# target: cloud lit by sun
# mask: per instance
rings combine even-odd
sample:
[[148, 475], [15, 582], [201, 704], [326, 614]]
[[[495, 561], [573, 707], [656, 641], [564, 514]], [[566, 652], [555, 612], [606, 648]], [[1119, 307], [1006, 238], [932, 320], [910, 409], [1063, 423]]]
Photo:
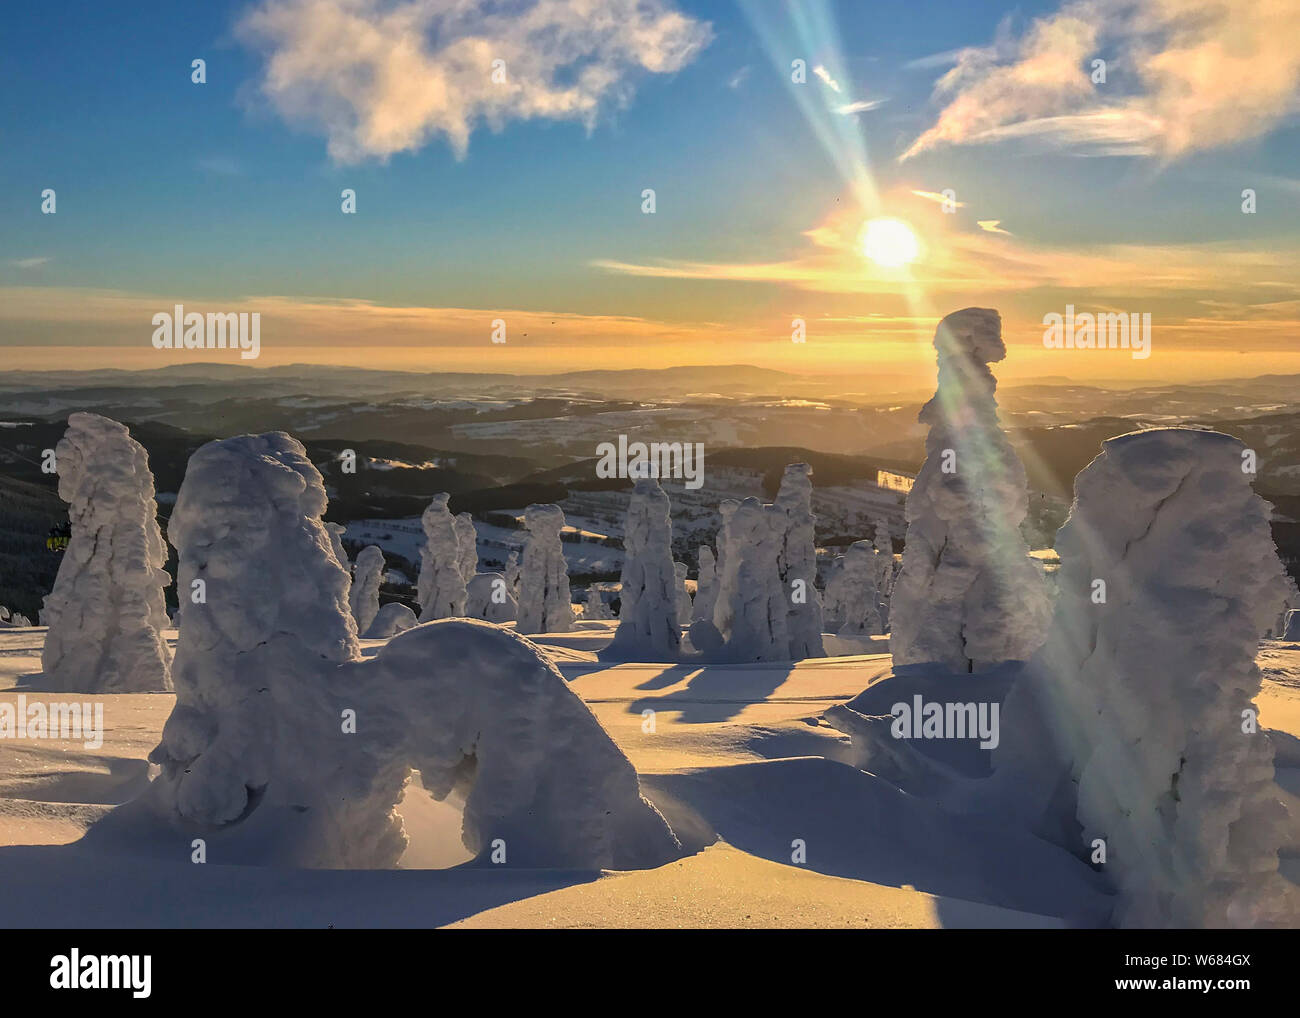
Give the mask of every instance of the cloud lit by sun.
[[860, 250], [865, 257], [882, 268], [896, 269], [904, 267], [916, 261], [921, 256], [921, 244], [914, 230], [904, 220], [888, 217], [870, 219], [864, 226], [860, 238]]

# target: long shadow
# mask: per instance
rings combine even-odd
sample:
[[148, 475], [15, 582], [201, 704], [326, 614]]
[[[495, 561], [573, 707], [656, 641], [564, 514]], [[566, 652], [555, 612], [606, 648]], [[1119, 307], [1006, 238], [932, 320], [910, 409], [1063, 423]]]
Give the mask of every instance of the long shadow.
[[791, 662], [781, 662], [756, 667], [752, 665], [742, 667], [721, 665], [699, 666], [685, 689], [662, 697], [646, 697], [633, 702], [629, 707], [629, 713], [640, 714], [646, 709], [679, 711], [681, 721], [687, 723], [717, 723], [733, 719], [747, 706], [767, 700], [794, 672]]
[[74, 845], [0, 847], [0, 928], [280, 928], [372, 927], [425, 928], [441, 926], [505, 904], [600, 878], [599, 871], [536, 870], [464, 867], [442, 870], [315, 870], [193, 864], [188, 861], [163, 862], [92, 853]]
[[1083, 862], [1031, 834], [994, 821], [950, 815], [931, 802], [910, 796], [875, 776], [826, 759], [807, 757], [652, 776], [642, 782], [693, 810], [717, 835], [740, 850], [791, 866], [799, 842], [807, 856], [800, 866], [830, 875], [900, 887], [910, 886], [927, 893], [1062, 919], [1073, 925], [1096, 925], [1104, 922], [1111, 904], [1104, 882]]

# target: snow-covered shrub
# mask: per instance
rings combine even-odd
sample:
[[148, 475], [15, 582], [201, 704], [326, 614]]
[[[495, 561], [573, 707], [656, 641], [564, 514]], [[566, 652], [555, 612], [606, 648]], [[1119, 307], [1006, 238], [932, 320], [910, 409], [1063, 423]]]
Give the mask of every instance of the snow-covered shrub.
[[1255, 660], [1259, 637], [1270, 624], [1284, 579], [1269, 528], [1269, 509], [1242, 471], [1242, 442], [1219, 433], [1188, 429], [1155, 429], [1114, 438], [1076, 479], [1073, 512], [1055, 541], [1061, 561], [1058, 601], [1048, 641], [1008, 701], [1003, 727], [1016, 737], [998, 763], [1009, 791], [1047, 812], [1075, 809], [1083, 843], [1069, 846], [1084, 855], [1105, 844], [1105, 869], [1120, 894], [1115, 920], [1124, 926], [1197, 927], [1300, 924], [1300, 901], [1277, 872], [1284, 814], [1274, 782], [1272, 744], [1254, 723], [1261, 676]]
[[466, 588], [461, 547], [461, 537], [454, 519], [447, 508], [449, 493], [436, 494], [421, 517], [426, 542], [421, 550], [421, 564], [417, 585], [417, 592], [422, 611], [420, 617], [421, 621], [463, 616], [465, 612]]
[[528, 641], [502, 628], [471, 620], [441, 621], [415, 627], [394, 638], [372, 658], [362, 661], [344, 596], [345, 579], [319, 518], [326, 504], [322, 478], [297, 441], [281, 433], [211, 442], [192, 456], [170, 526], [183, 582], [206, 578], [209, 598], [187, 611], [176, 659], [176, 705], [150, 758], [162, 771], [140, 799], [108, 819], [127, 826], [153, 816], [182, 838], [204, 837], [209, 861], [348, 868], [393, 867], [407, 846], [398, 807], [414, 767], [437, 799], [455, 792], [464, 799], [463, 841], [476, 854], [496, 853], [508, 865], [595, 869], [657, 866], [678, 855], [679, 845], [659, 812], [641, 796], [636, 771], [551, 663]]
[[625, 555], [621, 578], [619, 624], [608, 650], [610, 656], [648, 660], [674, 660], [678, 656], [681, 637], [676, 576], [671, 547], [670, 501], [657, 480], [649, 477], [637, 478], [629, 503], [624, 531]]
[[877, 554], [870, 541], [855, 541], [846, 551], [842, 568], [833, 575], [827, 586], [827, 599], [835, 604], [838, 622], [837, 635], [850, 637], [867, 637], [880, 634], [883, 630], [879, 614], [876, 581], [876, 566]]
[[803, 462], [786, 466], [774, 506], [785, 516], [778, 553], [778, 575], [788, 611], [789, 659], [798, 659], [824, 656], [822, 641], [823, 624], [821, 599], [815, 585], [816, 573], [815, 516], [812, 511], [812, 468]]
[[385, 566], [384, 554], [379, 547], [371, 545], [363, 549], [357, 556], [353, 578], [347, 595], [358, 633], [366, 635], [379, 611], [379, 594]]
[[[165, 570], [166, 550], [157, 521], [154, 483], [146, 452], [123, 425], [92, 413], [72, 413], [67, 431], [55, 449], [60, 498], [69, 503], [71, 535], [51, 593], [45, 598], [41, 619], [49, 628], [42, 654], [44, 689], [92, 693], [171, 690], [170, 652], [160, 633], [169, 626], [163, 592], [172, 579]], [[188, 586], [179, 589], [182, 599], [190, 595]]]
[[980, 671], [1006, 661], [1028, 659], [1042, 643], [1051, 606], [1040, 571], [1032, 562], [1018, 528], [1027, 511], [1026, 472], [997, 421], [996, 380], [987, 365], [1006, 356], [997, 311], [971, 308], [950, 314], [939, 324], [934, 341], [938, 356], [937, 394], [924, 406], [918, 419], [931, 427], [926, 442], [927, 457], [905, 503], [908, 526], [901, 570], [891, 594], [891, 643], [895, 664], [936, 663], [957, 672]]
[[505, 578], [501, 573], [491, 572], [487, 573], [476, 573], [471, 579], [467, 587], [466, 617], [477, 618], [498, 624], [502, 624], [515, 620], [518, 608], [516, 600], [510, 590]]
[[517, 631], [524, 634], [538, 634], [570, 631], [574, 617], [565, 560], [560, 537], [565, 517], [559, 506], [551, 504], [532, 504], [525, 509], [525, 525], [529, 535], [524, 548], [520, 573]]

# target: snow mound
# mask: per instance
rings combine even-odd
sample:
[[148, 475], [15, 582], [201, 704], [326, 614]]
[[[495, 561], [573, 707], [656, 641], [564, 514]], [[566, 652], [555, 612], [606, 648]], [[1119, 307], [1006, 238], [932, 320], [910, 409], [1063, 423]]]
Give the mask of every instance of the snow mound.
[[418, 618], [410, 608], [399, 602], [391, 602], [380, 607], [369, 628], [363, 635], [366, 640], [387, 639], [413, 627], [418, 624]]
[[996, 380], [987, 364], [1005, 357], [999, 313], [988, 309], [969, 308], [949, 315], [939, 324], [934, 341], [938, 356], [937, 394], [923, 407], [918, 419], [931, 427], [926, 440], [927, 456], [906, 501], [907, 534], [902, 566], [891, 595], [891, 641], [896, 665], [934, 663], [959, 672], [981, 671], [1006, 661], [1028, 659], [1043, 641], [1051, 606], [1041, 572], [1031, 561], [1019, 527], [1027, 512], [1026, 472], [997, 421]]
[[[51, 593], [45, 599], [41, 620], [49, 627], [42, 655], [45, 690], [95, 693], [170, 691], [170, 652], [160, 632], [169, 626], [163, 592], [172, 579], [165, 570], [166, 550], [157, 521], [154, 483], [146, 452], [123, 425], [92, 413], [72, 413], [67, 431], [55, 450], [60, 497], [69, 504], [71, 535]], [[190, 595], [188, 586], [181, 588], [182, 599]]]

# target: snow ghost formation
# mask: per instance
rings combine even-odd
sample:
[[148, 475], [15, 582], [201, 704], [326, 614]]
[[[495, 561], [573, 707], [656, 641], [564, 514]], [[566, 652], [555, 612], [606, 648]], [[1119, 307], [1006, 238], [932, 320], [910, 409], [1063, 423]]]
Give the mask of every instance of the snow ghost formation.
[[680, 650], [679, 594], [671, 547], [670, 500], [656, 478], [641, 477], [636, 479], [628, 507], [624, 532], [625, 557], [621, 577], [619, 623], [608, 651], [615, 656], [630, 656], [646, 660], [675, 660]]
[[354, 575], [348, 594], [349, 605], [359, 634], [366, 636], [379, 611], [379, 594], [385, 567], [383, 552], [379, 547], [371, 545], [363, 549], [357, 556]]
[[1026, 474], [997, 420], [996, 380], [987, 365], [1006, 356], [997, 311], [971, 308], [950, 314], [939, 324], [934, 341], [938, 356], [937, 394], [923, 407], [918, 419], [931, 427], [926, 442], [927, 456], [906, 501], [907, 532], [902, 568], [891, 593], [891, 644], [895, 664], [935, 663], [960, 672], [981, 671], [1005, 661], [1028, 659], [1043, 642], [1050, 606], [1041, 571], [1032, 563], [1018, 528], [1027, 511]]
[[565, 523], [563, 512], [559, 506], [551, 504], [534, 504], [527, 507], [524, 518], [529, 535], [522, 556], [518, 610], [517, 632], [524, 634], [538, 634], [570, 631], [574, 616], [560, 533]]
[[[327, 504], [321, 476], [297, 441], [282, 432], [210, 442], [192, 455], [170, 519], [169, 536], [178, 553], [178, 584], [183, 592], [202, 580], [207, 597], [186, 607], [173, 669], [177, 702], [149, 759], [163, 769], [149, 789], [165, 814], [200, 824], [218, 826], [234, 822], [271, 796], [284, 804], [314, 801], [320, 793], [309, 788], [321, 747], [306, 744], [313, 727], [305, 723], [321, 706], [324, 670], [357, 656], [356, 626], [345, 600], [348, 580], [320, 518]], [[284, 769], [295, 770], [294, 779], [270, 790], [271, 776]]]
[[285, 434], [269, 434], [210, 443], [194, 454], [176, 504], [172, 528], [183, 579], [207, 578], [210, 597], [188, 613], [177, 656], [177, 703], [151, 758], [162, 770], [141, 798], [108, 817], [130, 831], [143, 812], [185, 837], [204, 836], [211, 861], [334, 868], [394, 867], [408, 844], [398, 808], [414, 767], [436, 799], [454, 793], [464, 801], [462, 841], [476, 856], [504, 849], [506, 865], [577, 868], [655, 867], [681, 854], [678, 842], [658, 811], [641, 796], [636, 771], [551, 663], [528, 640], [477, 620], [438, 621], [401, 633], [369, 659], [361, 659], [344, 596], [345, 581], [319, 518], [326, 502], [322, 480], [300, 444]]
[[689, 568], [686, 563], [674, 562], [676, 611], [679, 623], [683, 623], [691, 618], [693, 611], [693, 602], [687, 586]]
[[842, 583], [836, 582], [843, 572], [846, 556], [842, 554], [834, 557], [828, 572], [823, 599], [823, 624], [827, 632], [837, 632], [844, 622], [844, 605], [842, 599], [845, 589]]
[[781, 509], [751, 497], [739, 502], [725, 500], [722, 505], [724, 528], [718, 544], [723, 553], [714, 624], [724, 640], [728, 659], [741, 661], [789, 660], [788, 602], [778, 571], [778, 558], [784, 537], [786, 516]]
[[822, 641], [823, 623], [821, 597], [815, 586], [816, 575], [815, 516], [812, 511], [812, 467], [803, 462], [786, 466], [775, 504], [785, 517], [778, 554], [778, 572], [781, 588], [788, 607], [789, 660], [824, 656]]
[[501, 573], [490, 572], [488, 573], [476, 573], [471, 579], [467, 587], [467, 601], [465, 613], [467, 617], [481, 619], [497, 624], [503, 624], [516, 619], [517, 603], [509, 588], [505, 578]]
[[717, 582], [715, 557], [713, 551], [707, 546], [701, 546], [698, 551], [699, 567], [696, 592], [692, 608], [692, 620], [712, 620], [717, 598]]
[[414, 612], [404, 604], [394, 601], [380, 607], [369, 628], [363, 635], [365, 639], [387, 639], [419, 624], [418, 619]]
[[478, 571], [477, 534], [471, 513], [466, 512], [455, 515], [454, 524], [458, 545], [459, 568], [467, 586]]
[[45, 690], [109, 693], [171, 690], [171, 654], [160, 633], [169, 626], [163, 591], [172, 579], [165, 570], [166, 550], [157, 521], [154, 484], [146, 452], [123, 425], [92, 413], [72, 413], [67, 432], [55, 448], [60, 497], [69, 504], [71, 535], [52, 590], [43, 603], [42, 620], [49, 628], [42, 654]]
[[[1271, 622], [1283, 575], [1269, 527], [1269, 505], [1256, 495], [1241, 468], [1243, 443], [1220, 433], [1186, 429], [1155, 429], [1114, 438], [1076, 479], [1073, 509], [1055, 544], [1061, 559], [1059, 597], [1049, 639], [1022, 681], [1065, 774], [1077, 783], [1077, 817], [1085, 850], [1096, 838], [1106, 839], [1108, 873], [1119, 892], [1115, 920], [1121, 925], [1183, 928], [1297, 925], [1300, 903], [1278, 871], [1278, 847], [1285, 842], [1284, 813], [1274, 781], [1272, 744], [1253, 724], [1262, 677], [1255, 660], [1259, 638]], [[1039, 788], [1071, 786], [1053, 775], [1042, 753], [1017, 763], [1024, 774], [1038, 774]], [[1009, 698], [1003, 728], [1020, 727]], [[1014, 786], [1029, 791], [1033, 777]]]
[[866, 637], [882, 634], [883, 629], [879, 614], [876, 584], [876, 552], [871, 542], [863, 540], [852, 543], [846, 551], [842, 568], [835, 573], [827, 584], [827, 600], [835, 605], [839, 636]]
[[421, 608], [420, 620], [424, 622], [443, 618], [463, 616], [465, 612], [466, 590], [460, 536], [455, 520], [447, 509], [449, 493], [436, 494], [423, 514], [421, 522], [425, 537], [425, 544], [421, 551], [421, 565], [417, 583], [417, 593]]

